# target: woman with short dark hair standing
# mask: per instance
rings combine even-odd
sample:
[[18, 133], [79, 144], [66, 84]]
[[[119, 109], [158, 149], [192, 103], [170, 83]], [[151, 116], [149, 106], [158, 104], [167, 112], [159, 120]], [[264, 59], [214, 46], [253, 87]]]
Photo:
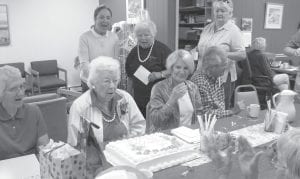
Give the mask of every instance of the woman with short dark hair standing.
[[118, 37], [115, 33], [111, 32], [111, 24], [112, 12], [110, 8], [104, 5], [101, 5], [95, 9], [94, 14], [94, 24], [91, 29], [81, 35], [79, 45], [78, 55], [80, 63], [80, 77], [82, 81], [82, 87], [83, 92], [88, 91], [88, 86], [86, 85], [88, 74], [88, 64], [94, 59], [100, 56], [108, 56], [113, 58], [118, 59], [119, 53], [119, 41]]

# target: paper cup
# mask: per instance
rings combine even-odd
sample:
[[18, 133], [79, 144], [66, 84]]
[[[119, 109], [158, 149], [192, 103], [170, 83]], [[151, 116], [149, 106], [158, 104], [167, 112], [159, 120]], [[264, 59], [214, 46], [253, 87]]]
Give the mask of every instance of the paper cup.
[[248, 115], [253, 118], [257, 118], [259, 116], [260, 110], [260, 105], [258, 104], [249, 104], [251, 105], [247, 107]]
[[285, 62], [287, 63], [283, 63], [283, 67], [284, 69], [288, 69], [289, 67], [289, 63]]
[[277, 111], [276, 115], [274, 119], [274, 132], [280, 134], [284, 132], [286, 128], [288, 115], [287, 113]]

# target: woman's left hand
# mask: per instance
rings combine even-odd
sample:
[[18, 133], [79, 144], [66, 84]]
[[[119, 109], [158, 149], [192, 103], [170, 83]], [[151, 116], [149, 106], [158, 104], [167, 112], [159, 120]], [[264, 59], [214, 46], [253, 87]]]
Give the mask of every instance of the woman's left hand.
[[153, 73], [149, 74], [148, 78], [149, 82], [152, 82], [158, 79], [161, 79], [162, 77], [162, 73], [160, 72], [151, 72]]

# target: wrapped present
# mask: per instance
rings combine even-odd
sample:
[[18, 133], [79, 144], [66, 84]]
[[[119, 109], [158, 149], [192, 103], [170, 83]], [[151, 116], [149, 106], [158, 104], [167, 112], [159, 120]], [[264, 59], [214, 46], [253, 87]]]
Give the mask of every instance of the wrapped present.
[[39, 155], [40, 163], [41, 178], [44, 179], [60, 179], [73, 178], [71, 179], [78, 178], [85, 178], [86, 174], [86, 160], [85, 155], [78, 150], [74, 148], [68, 144], [61, 142], [55, 143], [51, 142], [53, 143], [48, 145], [42, 149], [41, 150]]

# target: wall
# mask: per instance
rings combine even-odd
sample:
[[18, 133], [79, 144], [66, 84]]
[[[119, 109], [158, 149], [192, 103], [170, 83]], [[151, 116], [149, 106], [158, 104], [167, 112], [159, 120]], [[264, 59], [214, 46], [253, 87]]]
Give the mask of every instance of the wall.
[[39, 60], [57, 59], [60, 66], [68, 70], [69, 85], [76, 85], [80, 84], [78, 72], [73, 67], [74, 57], [77, 57], [77, 52], [79, 36], [88, 29], [93, 23], [93, 12], [98, 4], [98, 0], [0, 0], [0, 4], [8, 4], [11, 44], [8, 46], [0, 47], [0, 63], [24, 61], [28, 69], [30, 65], [30, 61]]
[[112, 11], [113, 15], [112, 17], [112, 21], [113, 23], [121, 21], [126, 21], [126, 0], [99, 0], [99, 4], [104, 4], [109, 7]]
[[151, 18], [156, 24], [158, 33], [157, 32], [156, 39], [157, 39], [167, 45], [170, 49], [175, 50], [176, 28], [175, 30], [176, 22], [176, 1], [174, 0], [146, 0], [146, 7], [148, 10], [150, 14]]
[[[233, 0], [234, 4], [234, 15], [237, 19], [237, 25], [240, 26], [242, 17], [248, 18], [253, 18], [253, 31], [252, 38], [262, 36], [266, 38], [267, 42], [267, 51], [275, 53], [282, 53], [282, 50], [285, 44], [296, 31], [297, 25], [300, 20], [300, 15], [299, 10], [300, 4], [300, 0], [271, 0], [273, 1], [267, 0]], [[282, 29], [264, 29], [265, 6], [266, 2], [279, 3], [284, 4], [283, 21], [282, 25]]]

